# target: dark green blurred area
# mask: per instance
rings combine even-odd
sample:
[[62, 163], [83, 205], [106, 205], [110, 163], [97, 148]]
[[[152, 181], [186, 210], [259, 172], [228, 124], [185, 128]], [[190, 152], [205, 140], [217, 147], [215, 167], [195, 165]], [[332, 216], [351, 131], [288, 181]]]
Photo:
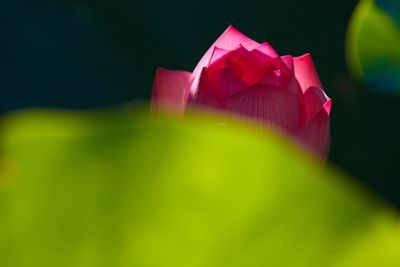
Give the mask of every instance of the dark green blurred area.
[[398, 170], [398, 152], [400, 148], [400, 128], [397, 123], [397, 118], [400, 113], [400, 99], [371, 92], [362, 87], [348, 76], [344, 58], [344, 40], [348, 21], [357, 1], [342, 0], [333, 2], [319, 1], [179, 1], [144, 0], [140, 1], [89, 1], [1, 0], [0, 5], [0, 85], [1, 91], [0, 108], [3, 112], [29, 107], [88, 108], [126, 103], [139, 99], [149, 99], [155, 69], [159, 66], [172, 69], [192, 70], [202, 55], [230, 23], [249, 36], [259, 41], [269, 41], [280, 54], [300, 55], [307, 52], [311, 52], [327, 94], [334, 99], [331, 119], [332, 137], [330, 160], [370, 185], [396, 204], [400, 205]]

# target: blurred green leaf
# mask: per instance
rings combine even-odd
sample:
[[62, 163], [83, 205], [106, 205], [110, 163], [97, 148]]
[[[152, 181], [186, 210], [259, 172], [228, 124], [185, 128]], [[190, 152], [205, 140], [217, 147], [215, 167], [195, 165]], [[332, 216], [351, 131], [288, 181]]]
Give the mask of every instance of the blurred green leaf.
[[347, 35], [347, 58], [351, 72], [360, 79], [363, 80], [373, 88], [381, 92], [390, 93], [400, 93], [400, 29], [397, 23], [398, 19], [398, 2], [391, 0], [379, 1], [379, 6], [372, 0], [360, 0], [351, 18]]
[[38, 111], [32, 111], [9, 115], [2, 120], [0, 186], [0, 266], [14, 267], [127, 266], [203, 266], [244, 266], [281, 266], [388, 267], [400, 266], [400, 233], [397, 213], [371, 193], [354, 183], [351, 178], [329, 167], [323, 167], [272, 133], [262, 132], [229, 120], [222, 126], [217, 119], [189, 115], [183, 122], [165, 118], [151, 118], [139, 113], [125, 110], [78, 113]]

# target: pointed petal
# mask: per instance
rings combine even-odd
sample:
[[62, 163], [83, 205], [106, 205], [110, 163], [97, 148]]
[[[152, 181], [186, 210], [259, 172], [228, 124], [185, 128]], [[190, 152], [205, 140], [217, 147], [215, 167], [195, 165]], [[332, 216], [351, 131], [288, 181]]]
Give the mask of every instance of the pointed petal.
[[287, 68], [288, 71], [290, 72], [294, 72], [294, 64], [293, 57], [289, 55], [284, 55], [286, 56], [282, 56], [281, 59], [284, 63]]
[[[209, 63], [213, 53], [215, 47], [226, 50], [231, 50], [236, 48], [240, 44], [244, 46], [247, 50], [251, 50], [257, 48], [260, 44], [253, 40], [249, 38], [237, 30], [233, 26], [229, 26], [227, 29], [216, 41], [209, 49], [202, 58], [198, 64], [195, 68], [192, 75], [192, 79], [195, 80], [195, 85], [200, 77], [198, 77], [203, 68]], [[193, 85], [191, 91], [194, 91]]]
[[303, 92], [306, 92], [308, 88], [313, 87], [322, 88], [321, 82], [320, 81], [318, 75], [311, 57], [309, 53], [299, 57], [295, 57], [294, 60], [294, 66], [296, 79], [297, 79]]
[[180, 113], [184, 111], [186, 104], [189, 92], [190, 86], [190, 81], [191, 73], [184, 71], [174, 71], [158, 68], [156, 72], [155, 77], [153, 84], [152, 101], [152, 110], [160, 110]]
[[217, 64], [215, 63], [219, 61], [224, 59], [222, 58], [226, 58], [224, 57], [230, 52], [227, 50], [216, 47], [214, 47], [214, 50], [210, 59], [209, 63], [206, 65], [209, 66], [213, 64]]
[[[295, 135], [301, 145], [308, 151], [313, 154], [322, 159], [326, 159], [329, 149], [329, 137], [330, 139], [329, 130], [329, 114], [324, 107], [315, 117], [296, 132]], [[325, 106], [331, 105], [329, 100]]]
[[231, 111], [249, 119], [258, 121], [265, 125], [272, 127], [276, 127], [287, 132], [292, 132], [299, 128], [300, 124], [300, 110], [298, 98], [295, 94], [291, 93], [290, 90], [285, 90], [281, 88], [269, 88], [263, 85], [259, 85], [243, 93], [234, 96], [225, 101], [225, 107], [227, 111]]
[[213, 46], [214, 46], [227, 50], [231, 50], [237, 47], [239, 44], [245, 47], [249, 51], [254, 49], [260, 46], [261, 45], [257, 42], [248, 37], [230, 25], [227, 29], [217, 40], [214, 44]]
[[281, 57], [280, 58], [285, 66], [286, 67], [282, 69], [285, 69], [287, 78], [287, 88], [293, 92], [291, 93], [293, 93], [299, 96], [299, 101], [302, 101], [302, 91], [298, 82], [295, 76], [294, 65], [294, 61], [293, 57], [289, 55], [286, 55]]
[[303, 97], [304, 101], [305, 119], [304, 123], [306, 123], [312, 119], [323, 109], [325, 104], [328, 103], [326, 107], [325, 106], [325, 111], [327, 111], [328, 116], [330, 111], [331, 102], [330, 98], [326, 96], [326, 95], [322, 89], [315, 87], [311, 87], [304, 93]]
[[329, 117], [331, 109], [332, 105], [332, 101], [330, 98], [323, 106], [323, 108]]
[[266, 43], [262, 43], [260, 46], [253, 50], [251, 51], [257, 50], [259, 52], [263, 53], [263, 54], [273, 58], [278, 57], [279, 57], [278, 53], [275, 50], [269, 43], [265, 42]]
[[263, 53], [256, 49], [251, 52], [261, 63], [269, 65], [272, 69], [274, 69], [279, 70], [285, 74], [287, 74], [294, 75], [293, 68], [289, 68], [289, 65], [293, 63], [289, 61], [293, 60], [291, 59], [293, 58], [289, 56], [279, 57], [271, 57]]
[[[250, 52], [244, 47], [242, 45], [238, 45], [237, 48], [224, 54], [218, 47], [214, 50], [217, 54], [214, 61], [214, 55], [211, 60], [211, 63], [208, 67], [209, 73], [219, 70], [224, 68], [229, 70], [233, 74], [237, 76], [234, 80], [241, 79], [243, 84], [244, 83], [250, 86], [255, 85], [261, 81], [267, 68], [272, 68], [269, 65], [262, 61], [257, 57]], [[219, 87], [219, 91], [223, 91], [223, 87]], [[215, 75], [209, 74], [213, 77]]]
[[234, 95], [249, 89], [250, 88], [235, 72], [235, 68], [229, 60], [227, 63], [227, 67], [210, 72], [210, 81], [213, 87], [214, 94], [220, 99], [223, 100], [228, 98]]
[[189, 97], [188, 104], [192, 107], [199, 107], [209, 109], [221, 109], [222, 105], [220, 101], [216, 95], [215, 95], [213, 86], [211, 82], [208, 74], [206, 68], [203, 68], [203, 69], [200, 75], [198, 84], [198, 88], [196, 88], [196, 92], [193, 96], [192, 93]]
[[[286, 73], [294, 73], [293, 70], [293, 60], [292, 56], [285, 56], [279, 57], [279, 55], [274, 52], [270, 52], [270, 54], [266, 54], [265, 51], [263, 51], [259, 49], [253, 49], [251, 52], [259, 61], [272, 66], [276, 69], [277, 69]], [[270, 49], [264, 47], [270, 47], [268, 43], [265, 43], [260, 46], [265, 48], [266, 49]], [[272, 46], [271, 49], [273, 49]]]
[[230, 53], [228, 56], [229, 61], [232, 63], [232, 66], [238, 76], [247, 84], [251, 86], [256, 84], [261, 81], [264, 75], [265, 71], [268, 66], [261, 61], [244, 47], [240, 44], [239, 47]]
[[260, 61], [264, 60], [264, 72], [263, 77], [259, 83], [270, 87], [274, 87], [287, 88], [295, 94], [299, 94], [299, 90], [295, 78], [293, 68], [293, 61], [291, 56], [288, 56], [272, 58], [263, 54], [256, 50], [252, 52]]
[[269, 70], [271, 71], [266, 71], [264, 76], [260, 84], [270, 87], [273, 87], [278, 88], [282, 87], [285, 79], [282, 75], [282, 74], [281, 70]]
[[287, 62], [284, 61], [283, 58], [278, 57], [271, 59], [267, 62], [271, 67], [265, 71], [265, 75], [261, 83], [265, 85], [270, 86], [282, 88], [287, 88], [293, 92], [291, 93], [297, 94], [299, 93], [297, 88], [294, 83], [295, 79], [294, 76], [294, 72], [290, 70], [287, 66], [287, 64], [290, 64], [290, 60], [286, 58]]

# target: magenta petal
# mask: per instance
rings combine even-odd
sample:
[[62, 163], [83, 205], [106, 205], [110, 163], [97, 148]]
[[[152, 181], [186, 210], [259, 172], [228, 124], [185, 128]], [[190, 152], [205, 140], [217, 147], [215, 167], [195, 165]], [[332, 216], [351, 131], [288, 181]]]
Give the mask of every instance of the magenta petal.
[[289, 72], [293, 72], [294, 70], [294, 66], [293, 57], [288, 55], [284, 55], [286, 56], [282, 56], [281, 59], [284, 63], [287, 68], [287, 69]]
[[271, 58], [262, 54], [256, 50], [252, 52], [258, 57], [260, 61], [262, 57], [267, 58], [264, 64], [265, 65], [264, 69], [265, 69], [263, 77], [260, 82], [262, 84], [267, 86], [272, 87], [286, 88], [295, 94], [299, 94], [300, 91], [295, 78], [293, 68], [293, 60], [291, 56], [287, 56], [281, 57]]
[[302, 93], [302, 91], [298, 82], [295, 76], [294, 69], [294, 62], [293, 57], [289, 55], [285, 55], [285, 56], [280, 57], [281, 60], [284, 64], [286, 68], [282, 68], [288, 72], [286, 72], [287, 80], [287, 88], [293, 92], [295, 94], [299, 95], [299, 101], [301, 101]]
[[243, 117], [260, 122], [265, 125], [272, 127], [276, 127], [287, 132], [292, 132], [300, 127], [300, 110], [298, 98], [297, 96], [288, 90], [285, 90], [281, 88], [269, 88], [265, 86], [259, 85], [243, 93], [234, 96], [225, 101], [225, 107], [227, 111], [231, 111], [243, 116]]
[[243, 46], [248, 50], [251, 50], [256, 48], [260, 46], [261, 45], [257, 42], [248, 37], [230, 25], [225, 31], [216, 41], [213, 45], [222, 49], [229, 50], [235, 49], [239, 44]]
[[224, 59], [225, 57], [230, 51], [216, 47], [214, 47], [214, 50], [210, 59], [209, 64], [208, 62], [207, 67], [211, 65], [212, 64], [214, 64], [219, 61]]
[[[218, 48], [214, 48], [214, 54], [212, 58], [208, 67], [209, 72], [211, 76], [215, 76], [209, 71], [215, 72], [221, 69], [227, 69], [233, 73], [237, 76], [234, 80], [240, 79], [249, 86], [254, 85], [258, 83], [262, 80], [265, 71], [268, 66], [256, 56], [250, 52], [244, 47], [242, 45], [238, 45], [236, 49], [228, 52], [223, 52], [227, 50], [222, 50]], [[218, 91], [223, 91], [222, 87]]]
[[266, 66], [269, 66], [270, 69], [275, 70], [279, 70], [284, 73], [282, 74], [289, 75], [287, 74], [293, 75], [293, 68], [289, 68], [287, 64], [290, 64], [290, 56], [279, 57], [271, 57], [263, 53], [256, 49], [257, 50], [252, 50], [251, 52], [258, 60], [260, 62]]
[[[330, 110], [331, 102], [330, 98], [327, 97], [322, 89], [315, 87], [311, 87], [306, 90], [306, 91], [303, 96], [304, 102], [305, 115], [305, 119], [304, 123], [306, 123], [312, 119], [324, 108], [328, 115], [329, 115]], [[325, 107], [323, 106], [327, 104]]]
[[323, 106], [324, 110], [326, 111], [327, 115], [330, 115], [331, 108], [332, 104], [332, 100], [330, 98]]
[[251, 86], [256, 84], [260, 82], [264, 75], [267, 65], [260, 61], [258, 57], [254, 55], [250, 52], [243, 46], [239, 45], [239, 47], [233, 51], [228, 55], [229, 62], [232, 63], [232, 66], [238, 76], [247, 84]]
[[260, 84], [270, 87], [274, 87], [278, 88], [282, 86], [284, 78], [283, 76], [282, 78], [282, 72], [279, 70], [272, 71], [271, 69], [271, 71], [267, 71], [263, 78], [260, 82]]
[[227, 67], [210, 72], [210, 80], [212, 84], [214, 89], [214, 93], [219, 99], [223, 100], [250, 88], [234, 71], [234, 67], [228, 65], [232, 64], [228, 61], [227, 63]]
[[199, 79], [198, 85], [196, 89], [196, 93], [189, 96], [188, 105], [192, 106], [193, 107], [201, 106], [202, 108], [211, 109], [218, 109], [222, 108], [222, 105], [219, 99], [215, 94], [213, 86], [206, 69], [204, 68], [201, 73]]
[[294, 66], [296, 79], [297, 79], [303, 92], [307, 91], [308, 88], [313, 87], [322, 88], [321, 82], [320, 81], [318, 75], [311, 57], [309, 53], [299, 57], [295, 57], [294, 60]]
[[[237, 30], [233, 26], [229, 26], [225, 32], [220, 36], [204, 55], [195, 68], [192, 75], [192, 79], [195, 80], [194, 84], [197, 84], [198, 76], [204, 67], [209, 63], [213, 53], [215, 47], [226, 50], [231, 50], [236, 48], [240, 44], [244, 46], [247, 50], [251, 50], [257, 48], [260, 44], [253, 40], [249, 38]], [[193, 86], [191, 91], [193, 92], [194, 89]]]
[[299, 140], [300, 144], [308, 151], [322, 159], [326, 159], [329, 149], [329, 115], [325, 108], [324, 108], [310, 121], [301, 128], [295, 133], [295, 137]]
[[273, 58], [278, 57], [280, 56], [278, 54], [274, 49], [269, 43], [265, 42], [266, 43], [263, 43], [258, 47], [252, 51], [256, 50], [268, 56]]
[[174, 71], [158, 68], [156, 72], [155, 77], [153, 84], [152, 101], [152, 108], [156, 110], [160, 110], [178, 112], [183, 112], [186, 105], [190, 87], [190, 81], [191, 73], [184, 71]]

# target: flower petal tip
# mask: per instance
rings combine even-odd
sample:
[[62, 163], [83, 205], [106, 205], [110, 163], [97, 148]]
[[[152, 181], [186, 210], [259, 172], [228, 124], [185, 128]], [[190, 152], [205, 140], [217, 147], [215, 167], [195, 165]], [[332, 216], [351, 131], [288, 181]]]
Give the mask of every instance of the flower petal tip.
[[329, 98], [325, 104], [323, 106], [324, 110], [326, 111], [327, 115], [330, 115], [330, 113], [332, 105], [332, 99]]

